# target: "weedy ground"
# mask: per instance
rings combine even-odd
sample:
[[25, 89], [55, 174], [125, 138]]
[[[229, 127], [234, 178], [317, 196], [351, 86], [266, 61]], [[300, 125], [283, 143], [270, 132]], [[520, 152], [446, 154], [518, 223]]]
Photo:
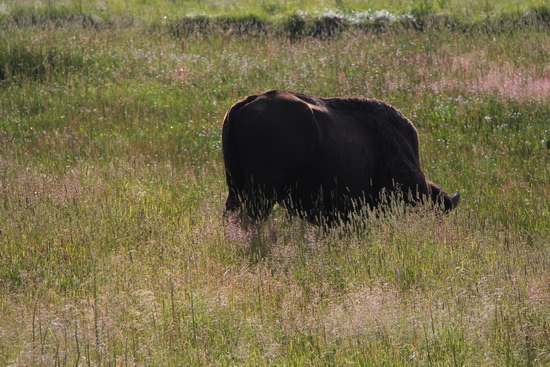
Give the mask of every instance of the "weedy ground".
[[[7, 2], [0, 12], [0, 365], [344, 365], [549, 365], [549, 341], [550, 115], [548, 9], [526, 2], [509, 9], [487, 9], [471, 28], [441, 27], [440, 21], [416, 28], [344, 29], [337, 35], [291, 37], [276, 31], [250, 35], [230, 29], [180, 34], [173, 29], [178, 19], [147, 13], [149, 2], [128, 4], [134, 18], [126, 19], [121, 3], [73, 2], [66, 8], [35, 2], [23, 8]], [[297, 219], [288, 219], [280, 209], [253, 235], [223, 222], [222, 213], [226, 192], [220, 145], [221, 120], [232, 103], [247, 95], [277, 88], [322, 96], [357, 96], [386, 100], [415, 122], [420, 136], [422, 166], [428, 177], [450, 192], [460, 188], [463, 200], [457, 210], [443, 218], [424, 213], [363, 218], [328, 233]], [[416, 2], [433, 6], [424, 14], [464, 17], [456, 2]], [[157, 2], [169, 9], [188, 9], [176, 2]], [[485, 2], [472, 2], [471, 9], [482, 9]], [[483, 28], [483, 17], [494, 22]]]

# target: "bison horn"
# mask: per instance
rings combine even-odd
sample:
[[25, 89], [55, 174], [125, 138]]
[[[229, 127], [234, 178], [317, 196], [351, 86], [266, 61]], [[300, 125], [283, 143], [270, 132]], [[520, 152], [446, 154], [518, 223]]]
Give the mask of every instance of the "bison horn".
[[460, 191], [457, 191], [453, 197], [451, 199], [452, 204], [452, 208], [456, 208], [458, 206], [460, 199]]

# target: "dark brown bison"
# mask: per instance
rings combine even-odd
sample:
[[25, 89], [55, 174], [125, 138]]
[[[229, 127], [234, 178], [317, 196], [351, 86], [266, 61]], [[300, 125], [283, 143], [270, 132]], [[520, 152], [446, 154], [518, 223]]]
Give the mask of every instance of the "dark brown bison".
[[254, 221], [263, 220], [269, 215], [275, 203], [311, 222], [331, 224], [347, 219], [351, 213], [367, 206], [374, 207], [393, 193], [400, 193], [404, 201], [413, 204], [428, 198], [447, 212], [458, 205], [460, 194], [456, 193], [452, 198], [439, 187], [425, 178], [420, 165], [418, 136], [414, 125], [392, 106], [378, 100], [351, 98], [320, 98], [280, 91], [270, 91], [263, 94], [251, 96], [234, 104], [225, 116], [222, 140], [224, 160], [229, 193], [226, 204], [226, 213], [240, 213]]

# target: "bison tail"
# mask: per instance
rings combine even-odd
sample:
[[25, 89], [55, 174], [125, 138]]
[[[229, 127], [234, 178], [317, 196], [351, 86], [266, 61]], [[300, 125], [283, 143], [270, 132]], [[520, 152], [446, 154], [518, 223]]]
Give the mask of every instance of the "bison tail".
[[232, 134], [235, 112], [245, 105], [252, 101], [256, 97], [252, 96], [234, 104], [227, 113], [224, 118], [222, 133], [222, 148], [225, 170], [227, 184], [229, 189], [229, 193], [226, 205], [226, 211], [234, 212], [238, 210], [240, 207], [242, 191], [245, 181], [245, 177], [240, 162]]

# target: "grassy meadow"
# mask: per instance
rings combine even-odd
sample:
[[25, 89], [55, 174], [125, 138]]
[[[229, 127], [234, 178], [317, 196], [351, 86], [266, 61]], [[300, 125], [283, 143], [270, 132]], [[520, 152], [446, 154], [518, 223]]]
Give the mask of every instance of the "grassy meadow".
[[[183, 366], [187, 365], [366, 366], [546, 366], [550, 364], [550, 40], [550, 9], [539, 1], [488, 2], [484, 1], [235, 1], [119, 0], [25, 1], [0, 1], [0, 366]], [[226, 189], [221, 152], [221, 127], [224, 114], [237, 99], [271, 89], [281, 89], [323, 96], [351, 96], [382, 99], [395, 106], [413, 121], [419, 131], [422, 167], [428, 177], [449, 192], [462, 191], [462, 204], [443, 220], [429, 214], [390, 215], [366, 219], [327, 232], [277, 210], [255, 234], [227, 225], [222, 218]]]

